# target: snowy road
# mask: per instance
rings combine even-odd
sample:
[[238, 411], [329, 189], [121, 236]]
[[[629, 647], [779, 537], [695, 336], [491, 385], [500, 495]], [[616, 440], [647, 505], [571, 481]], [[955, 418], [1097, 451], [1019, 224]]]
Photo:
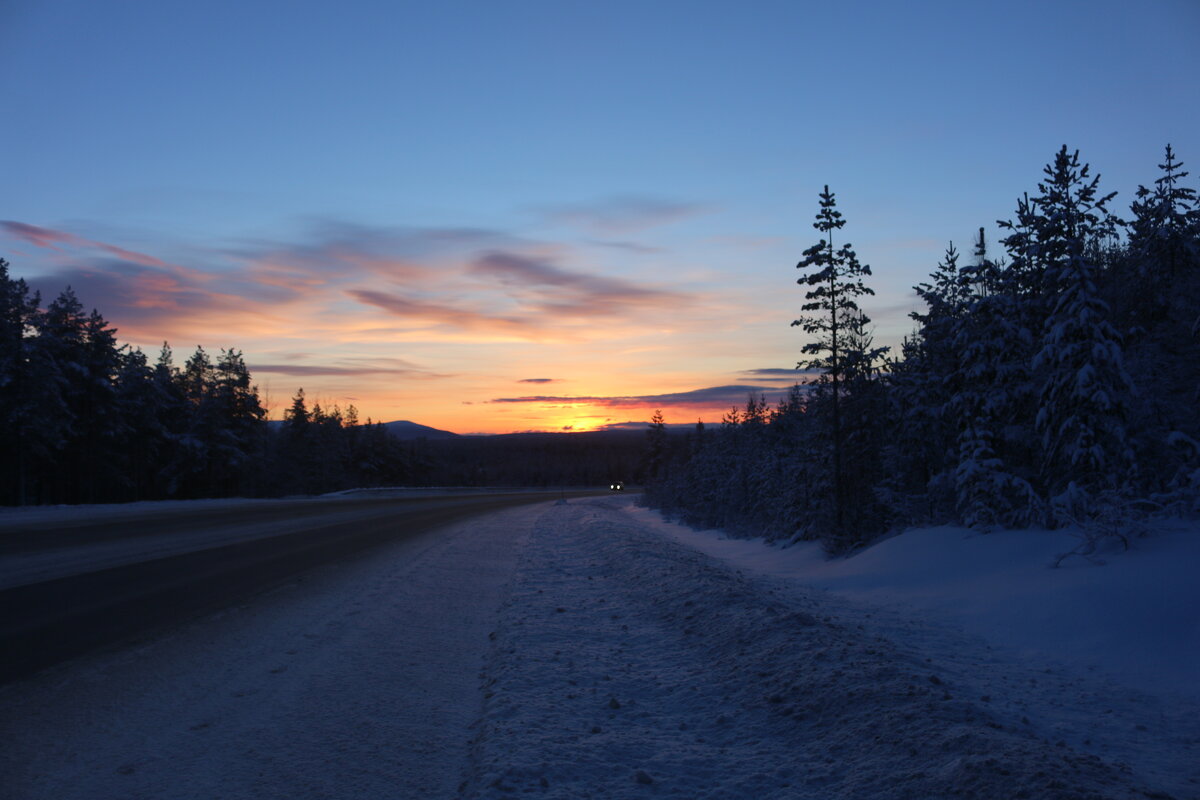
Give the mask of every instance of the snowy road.
[[380, 548], [371, 558], [327, 567], [248, 603], [183, 626], [148, 643], [118, 652], [81, 658], [0, 689], [0, 790], [7, 798], [196, 798], [387, 798], [454, 797], [468, 759], [468, 741], [480, 707], [478, 675], [498, 606], [523, 538], [544, 505], [504, 511]]
[[558, 491], [424, 493], [375, 491], [359, 495], [259, 501], [211, 501], [20, 509], [0, 514], [0, 683], [103, 645], [203, 612], [222, 608], [304, 570], [343, 559], [382, 543], [419, 534], [468, 517], [559, 496]]
[[249, 604], [190, 624], [139, 648], [78, 661], [0, 690], [0, 783], [12, 798], [459, 798], [549, 797], [558, 798], [1091, 798], [1200, 797], [1200, 731], [1192, 709], [1164, 709], [1096, 678], [1059, 672], [995, 653], [987, 643], [921, 620], [842, 602], [832, 595], [737, 569], [665, 535], [628, 509], [629, 498], [597, 498], [508, 510], [382, 549], [372, 560], [329, 568]]

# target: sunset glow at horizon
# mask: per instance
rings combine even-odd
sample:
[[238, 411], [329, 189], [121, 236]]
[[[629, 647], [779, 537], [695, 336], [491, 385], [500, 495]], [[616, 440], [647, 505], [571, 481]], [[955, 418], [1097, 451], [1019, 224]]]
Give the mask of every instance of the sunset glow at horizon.
[[819, 237], [811, 226], [822, 185], [830, 185], [848, 222], [841, 235], [874, 270], [868, 306], [878, 342], [897, 348], [919, 303], [911, 287], [925, 280], [951, 239], [969, 260], [970, 240], [981, 225], [999, 256], [998, 227], [1063, 142], [1080, 150], [1124, 214], [1139, 183], [1152, 183], [1168, 141], [1195, 176], [1200, 168], [1200, 111], [1193, 102], [1200, 6], [1180, 0], [1129, 7], [1122, 3], [850, 4], [841, 9], [797, 3], [432, 4], [365, 2], [346, 14], [319, 3], [206, 4], [48, 0], [0, 8], [0, 84], [7, 112], [0, 136], [8, 161], [0, 210], [0, 256], [48, 302], [67, 286], [152, 360], [168, 341], [178, 367], [198, 347], [240, 349], [276, 420], [302, 386], [311, 405], [357, 407], [361, 420], [406, 420], [459, 433], [582, 430], [647, 421], [658, 408], [669, 423], [713, 422], [755, 393], [775, 402], [798, 380], [804, 333], [790, 326], [805, 299], [794, 264]]

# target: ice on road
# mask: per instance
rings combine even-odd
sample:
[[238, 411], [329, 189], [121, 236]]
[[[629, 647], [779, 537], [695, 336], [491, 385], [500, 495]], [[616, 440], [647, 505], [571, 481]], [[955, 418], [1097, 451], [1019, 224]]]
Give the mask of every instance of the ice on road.
[[319, 570], [302, 582], [121, 652], [85, 658], [0, 690], [0, 786], [13, 798], [641, 798], [1194, 798], [1200, 796], [1200, 730], [1195, 707], [1169, 707], [1093, 675], [1073, 673], [992, 649], [986, 641], [939, 623], [841, 599], [798, 582], [745, 570], [701, 552], [630, 509], [631, 498], [611, 497], [525, 507], [483, 517], [376, 551], [369, 559]]

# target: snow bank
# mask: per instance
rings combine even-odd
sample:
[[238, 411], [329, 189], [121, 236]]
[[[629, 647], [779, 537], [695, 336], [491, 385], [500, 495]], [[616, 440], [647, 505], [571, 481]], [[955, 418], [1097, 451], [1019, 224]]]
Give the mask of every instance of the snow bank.
[[911, 616], [881, 613], [789, 580], [758, 574], [682, 545], [643, 512], [631, 511], [624, 499], [596, 499], [551, 506], [538, 523], [519, 564], [484, 676], [485, 704], [465, 798], [539, 797], [836, 798], [1016, 797], [1021, 798], [1147, 797], [1161, 787], [1185, 797], [1196, 795], [1199, 730], [1193, 713], [1150, 707], [1128, 692], [1114, 697], [1107, 682], [1021, 663], [991, 651], [985, 642]]
[[1161, 524], [1151, 535], [1134, 540], [1132, 550], [1106, 552], [1099, 563], [1072, 556], [1055, 569], [1051, 566], [1059, 554], [1073, 549], [1078, 540], [1068, 531], [1013, 530], [984, 534], [960, 527], [915, 528], [846, 558], [827, 559], [817, 543], [804, 542], [784, 549], [758, 540], [729, 539], [719, 531], [698, 531], [663, 521], [657, 512], [637, 507], [631, 510], [639, 522], [737, 567], [835, 592], [843, 597], [877, 606], [887, 606], [950, 623], [1020, 655], [1056, 662], [1077, 669], [1099, 670], [1137, 689], [1158, 694], [1176, 693], [1200, 698], [1200, 524], [1174, 521]]

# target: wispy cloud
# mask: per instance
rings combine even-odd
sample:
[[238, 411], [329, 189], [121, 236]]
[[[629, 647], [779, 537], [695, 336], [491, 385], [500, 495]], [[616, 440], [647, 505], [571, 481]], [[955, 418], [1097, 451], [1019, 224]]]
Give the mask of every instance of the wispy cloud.
[[[527, 241], [502, 231], [468, 227], [427, 228], [368, 226], [335, 220], [311, 219], [294, 239], [250, 240], [203, 246], [167, 241], [159, 248], [175, 256], [150, 255], [66, 231], [14, 221], [0, 222], [0, 232], [50, 253], [34, 286], [51, 295], [72, 284], [83, 300], [141, 338], [172, 338], [218, 319], [231, 330], [262, 330], [265, 318], [314, 319], [321, 330], [342, 341], [360, 334], [373, 342], [422, 330], [448, 341], [465, 337], [582, 340], [604, 335], [588, 321], [600, 316], [631, 323], [641, 314], [685, 305], [692, 299], [685, 294], [614, 277], [591, 274], [563, 264], [573, 253], [567, 246]], [[379, 319], [346, 313], [349, 299], [404, 322], [390, 328], [379, 325]]]
[[70, 285], [85, 306], [94, 307], [121, 329], [123, 335], [145, 340], [193, 336], [200, 327], [210, 330], [262, 331], [273, 324], [277, 306], [290, 300], [295, 292], [255, 280], [240, 272], [223, 273], [218, 269], [190, 266], [56, 229], [9, 221], [0, 223], [2, 232], [50, 251], [52, 255], [27, 282], [45, 297], [53, 297]]
[[509, 251], [492, 250], [470, 263], [470, 270], [474, 275], [500, 282], [510, 296], [541, 314], [573, 317], [618, 316], [636, 309], [674, 307], [690, 302], [692, 298], [684, 293], [636, 284], [627, 280], [572, 271], [559, 267], [542, 258]]
[[358, 359], [350, 358], [331, 363], [306, 364], [300, 363], [263, 363], [253, 362], [248, 365], [252, 372], [261, 372], [302, 377], [309, 376], [364, 376], [387, 375], [426, 379], [455, 377], [450, 375], [436, 373], [398, 359]]
[[628, 195], [608, 198], [589, 203], [566, 204], [543, 208], [543, 212], [551, 221], [581, 228], [605, 235], [628, 234], [668, 224], [710, 211], [709, 207], [695, 203], [681, 202], [648, 196]]
[[556, 379], [548, 378], [527, 378], [518, 380], [519, 383], [542, 384], [556, 382]]
[[61, 245], [77, 248], [92, 248], [99, 249], [122, 260], [148, 266], [165, 267], [165, 263], [158, 259], [145, 254], [77, 236], [68, 232], [37, 226], [15, 221], [0, 221], [0, 225], [10, 236], [41, 248], [61, 251]]
[[421, 325], [440, 325], [473, 330], [503, 331], [514, 334], [530, 335], [535, 326], [529, 321], [516, 318], [489, 315], [468, 309], [440, 303], [417, 300], [397, 294], [363, 289], [350, 289], [346, 293], [361, 303], [373, 306], [406, 320], [411, 320]]
[[221, 253], [266, 275], [273, 272], [305, 282], [314, 279], [322, 283], [346, 277], [370, 275], [398, 281], [436, 280], [442, 271], [439, 267], [487, 248], [512, 245], [519, 240], [503, 232], [489, 229], [465, 227], [426, 228], [401, 226], [369, 226], [336, 219], [313, 218], [306, 221], [302, 233], [294, 240], [246, 240], [234, 246], [221, 249]]
[[495, 398], [488, 402], [496, 404], [521, 404], [568, 405], [583, 404], [607, 407], [645, 407], [650, 406], [699, 408], [710, 409], [744, 405], [750, 396], [766, 396], [769, 402], [776, 402], [783, 397], [786, 391], [777, 386], [765, 386], [737, 384], [702, 388], [681, 392], [646, 395], [618, 396], [533, 396]]
[[214, 321], [232, 314], [239, 316], [257, 313], [260, 321], [268, 315], [257, 304], [254, 291], [224, 292], [208, 286], [207, 276], [190, 274], [188, 270], [170, 267], [160, 268], [113, 259], [91, 259], [86, 266], [54, 269], [30, 279], [28, 283], [45, 297], [53, 297], [70, 285], [85, 306], [98, 308], [107, 319], [118, 322], [122, 329], [138, 338], [169, 338], [171, 330], [178, 330], [181, 320], [202, 317]]
[[790, 384], [803, 383], [818, 375], [819, 371], [804, 369], [766, 368], [742, 370], [737, 373], [756, 380]]
[[664, 248], [642, 244], [637, 242], [620, 240], [603, 240], [593, 239], [586, 243], [596, 246], [601, 247], [639, 254], [655, 254], [664, 252]]

